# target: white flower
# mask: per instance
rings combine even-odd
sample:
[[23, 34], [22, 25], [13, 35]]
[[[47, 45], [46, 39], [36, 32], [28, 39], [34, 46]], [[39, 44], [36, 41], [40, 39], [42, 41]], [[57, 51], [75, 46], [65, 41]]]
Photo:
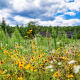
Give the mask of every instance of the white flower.
[[1, 44], [1, 49], [2, 47], [2, 42]]
[[51, 69], [51, 73], [52, 72], [55, 70]]
[[6, 46], [8, 45], [7, 43]]
[[58, 62], [58, 65], [61, 65], [61, 62]]
[[79, 64], [78, 66], [74, 66], [74, 69], [73, 69], [75, 73], [75, 74], [79, 72], [80, 66]]
[[69, 64], [71, 64], [77, 61], [74, 60], [72, 60], [67, 63]]
[[53, 59], [54, 62], [57, 62], [55, 61], [57, 60]]
[[53, 61], [50, 61], [50, 63], [53, 63]]
[[52, 68], [54, 66], [51, 65], [49, 66], [48, 67], [48, 68]]
[[48, 66], [44, 69], [52, 68], [53, 66], [51, 64], [50, 66]]
[[57, 44], [60, 44], [60, 42], [57, 42]]

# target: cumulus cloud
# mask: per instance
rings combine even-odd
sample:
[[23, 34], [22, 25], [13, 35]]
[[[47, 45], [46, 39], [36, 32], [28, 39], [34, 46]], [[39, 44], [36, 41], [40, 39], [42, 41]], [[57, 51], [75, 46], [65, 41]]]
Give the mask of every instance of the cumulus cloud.
[[[34, 19], [38, 21], [41, 24], [39, 25], [48, 26], [50, 25], [55, 26], [66, 26], [70, 25], [69, 26], [80, 22], [80, 20], [76, 18], [77, 19], [72, 19], [66, 20], [65, 15], [75, 16], [77, 14], [73, 11], [80, 11], [80, 1], [78, 0], [73, 0], [75, 1], [71, 0], [46, 0], [48, 1], [44, 0], [8, 0], [5, 6], [8, 6], [5, 8], [4, 6], [0, 6], [0, 19], [2, 19], [2, 17], [5, 17], [7, 21], [7, 22], [11, 23], [10, 22], [14, 24], [17, 22], [21, 24], [26, 24], [31, 21], [34, 21]], [[2, 4], [4, 2], [5, 4], [6, 0], [0, 0]], [[56, 15], [59, 13], [61, 13], [61, 15]], [[67, 10], [71, 10], [71, 12], [69, 11]], [[6, 9], [3, 9], [4, 8]]]
[[77, 14], [73, 12], [65, 12], [64, 14], [66, 15], [75, 16]]

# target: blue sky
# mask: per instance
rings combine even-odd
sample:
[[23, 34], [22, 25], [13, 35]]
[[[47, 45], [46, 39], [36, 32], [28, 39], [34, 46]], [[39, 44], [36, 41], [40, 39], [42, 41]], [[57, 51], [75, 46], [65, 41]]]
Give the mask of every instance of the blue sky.
[[4, 17], [6, 22], [6, 24], [8, 24], [12, 26], [15, 26], [17, 22], [18, 25], [24, 24], [24, 25], [30, 22], [31, 21], [38, 21], [38, 24], [44, 26], [51, 26], [49, 25], [54, 26], [73, 26], [80, 25], [80, 0], [0, 0], [0, 21], [2, 21], [2, 17]]

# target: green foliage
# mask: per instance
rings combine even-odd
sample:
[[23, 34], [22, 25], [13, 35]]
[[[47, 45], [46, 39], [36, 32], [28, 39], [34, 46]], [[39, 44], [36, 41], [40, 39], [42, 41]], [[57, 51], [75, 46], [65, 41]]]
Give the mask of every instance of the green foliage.
[[15, 41], [19, 42], [19, 46], [20, 44], [20, 40], [22, 40], [23, 39], [20, 34], [16, 26], [15, 29], [15, 30], [13, 34], [11, 39], [14, 41]]
[[4, 41], [5, 39], [5, 35], [3, 30], [0, 25], [0, 41]]
[[80, 39], [80, 30], [77, 34], [77, 39]]

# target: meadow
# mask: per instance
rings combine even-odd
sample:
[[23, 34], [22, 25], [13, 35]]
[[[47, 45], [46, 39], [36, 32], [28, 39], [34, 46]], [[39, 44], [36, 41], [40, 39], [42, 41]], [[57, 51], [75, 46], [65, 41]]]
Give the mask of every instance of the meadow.
[[[71, 38], [72, 39], [67, 38], [66, 34], [63, 35], [63, 36], [59, 34], [58, 37], [55, 37], [55, 34], [56, 36], [54, 29], [53, 32], [52, 37], [48, 35], [48, 31], [46, 35], [46, 37], [43, 37], [39, 35], [39, 34], [32, 38], [33, 37], [28, 38], [28, 35], [24, 35], [25, 39], [22, 38], [18, 30], [16, 28], [11, 38], [9, 37], [7, 31], [5, 35], [2, 29], [0, 29], [0, 80], [80, 80], [80, 70], [79, 72], [80, 66], [80, 40]], [[27, 33], [31, 34], [32, 30], [29, 30], [29, 31], [25, 33]]]

